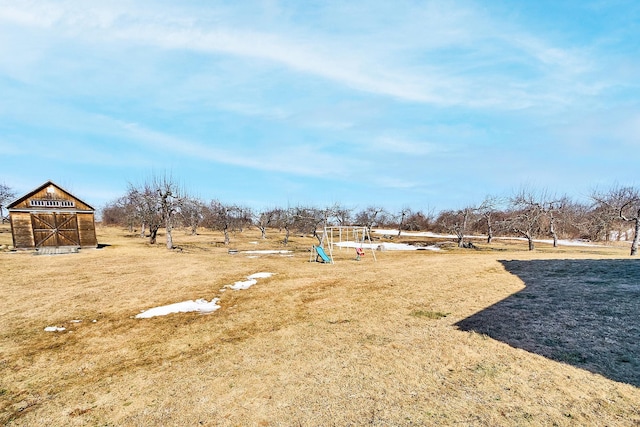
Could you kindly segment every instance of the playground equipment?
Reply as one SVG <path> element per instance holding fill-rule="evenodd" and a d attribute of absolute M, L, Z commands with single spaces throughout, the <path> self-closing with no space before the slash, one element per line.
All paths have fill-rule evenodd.
<path fill-rule="evenodd" d="M 317 254 L 316 261 L 320 258 L 326 263 L 333 263 L 333 256 L 334 246 L 336 246 L 341 250 L 344 248 L 354 248 L 356 252 L 356 260 L 360 260 L 365 254 L 365 249 L 370 249 L 373 260 L 377 262 L 375 252 L 372 248 L 370 233 L 367 227 L 363 226 L 326 226 L 324 230 L 322 241 L 327 244 L 328 253 L 320 246 L 313 246 L 314 250 Z M 365 244 L 366 239 L 369 243 Z"/>
<path fill-rule="evenodd" d="M 316 262 L 319 262 L 319 258 L 321 259 L 323 263 L 329 263 L 333 264 L 333 262 L 332 258 L 329 258 L 322 247 L 320 246 L 313 246 L 313 248 L 316 252 Z"/>

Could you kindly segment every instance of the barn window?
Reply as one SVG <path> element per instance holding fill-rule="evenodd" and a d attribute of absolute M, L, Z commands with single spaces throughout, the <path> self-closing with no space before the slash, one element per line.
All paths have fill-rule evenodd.
<path fill-rule="evenodd" d="M 75 207 L 75 202 L 67 200 L 48 200 L 31 199 L 29 202 L 32 207 Z"/>

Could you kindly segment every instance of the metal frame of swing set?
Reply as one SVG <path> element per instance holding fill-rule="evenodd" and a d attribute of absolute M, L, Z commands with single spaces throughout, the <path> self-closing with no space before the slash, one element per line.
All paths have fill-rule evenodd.
<path fill-rule="evenodd" d="M 355 246 L 358 261 L 361 253 L 364 255 L 364 241 L 367 240 L 371 245 L 371 237 L 368 228 L 365 226 L 326 226 L 324 229 L 323 242 L 326 242 L 329 251 L 328 256 L 330 259 L 332 264 L 334 263 L 333 252 L 333 246 L 343 242 L 343 235 L 347 240 L 346 241 L 353 241 L 357 244 Z M 375 250 L 369 247 L 373 260 L 377 261 L 375 253 Z M 338 240 L 337 244 L 334 240 L 334 232 L 337 232 L 337 236 Z M 351 236 L 354 240 L 348 240 Z M 342 247 L 338 246 L 341 251 Z M 360 253 L 358 251 L 359 248 Z"/>

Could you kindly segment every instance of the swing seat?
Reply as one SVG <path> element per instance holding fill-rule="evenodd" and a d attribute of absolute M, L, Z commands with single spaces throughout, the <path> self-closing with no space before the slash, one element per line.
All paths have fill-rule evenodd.
<path fill-rule="evenodd" d="M 364 248 L 356 248 L 356 253 L 358 257 L 366 255 L 365 254 L 365 253 L 363 249 Z"/>

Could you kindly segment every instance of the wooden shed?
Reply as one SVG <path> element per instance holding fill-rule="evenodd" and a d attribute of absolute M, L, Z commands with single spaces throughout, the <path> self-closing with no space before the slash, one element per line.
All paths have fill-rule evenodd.
<path fill-rule="evenodd" d="M 17 249 L 54 249 L 59 248 L 66 249 L 93 248 L 97 247 L 97 242 L 94 217 L 95 209 L 49 180 L 34 190 L 19 198 L 8 206 L 14 246 Z"/>

